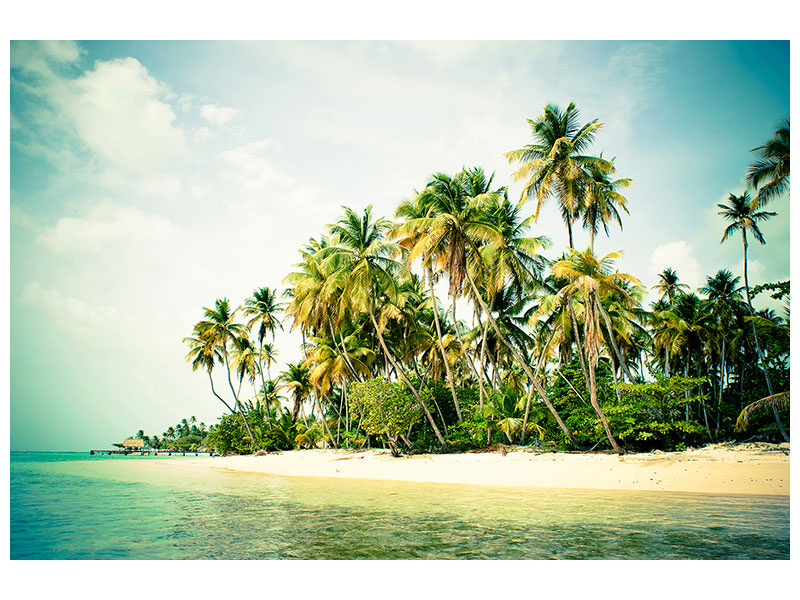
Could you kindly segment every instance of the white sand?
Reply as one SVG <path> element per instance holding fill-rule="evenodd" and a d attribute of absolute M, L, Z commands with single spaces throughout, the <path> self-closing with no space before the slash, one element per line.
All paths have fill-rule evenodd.
<path fill-rule="evenodd" d="M 498 452 L 411 456 L 394 459 L 388 451 L 302 450 L 256 456 L 208 457 L 170 461 L 185 467 L 224 469 L 287 476 L 353 478 L 521 487 L 690 492 L 724 494 L 789 495 L 789 444 L 720 444 L 679 452 L 661 452 L 618 455 L 566 453 L 540 453 L 521 450 L 511 451 L 504 455 Z"/>

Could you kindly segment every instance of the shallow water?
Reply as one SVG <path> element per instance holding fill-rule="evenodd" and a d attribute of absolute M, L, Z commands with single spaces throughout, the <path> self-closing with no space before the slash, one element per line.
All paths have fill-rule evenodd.
<path fill-rule="evenodd" d="M 789 559 L 789 498 L 774 496 L 729 496 L 646 492 L 502 488 L 464 485 L 285 477 L 178 467 L 157 457 L 94 456 L 80 453 L 11 453 L 11 559 L 213 559 L 301 558 L 306 559 Z"/>

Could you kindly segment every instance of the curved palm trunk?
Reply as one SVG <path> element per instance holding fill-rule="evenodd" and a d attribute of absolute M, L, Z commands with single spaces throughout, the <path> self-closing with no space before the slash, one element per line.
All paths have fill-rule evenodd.
<path fill-rule="evenodd" d="M 575 340 L 578 351 L 579 360 L 584 378 L 584 382 L 587 392 L 591 394 L 589 376 L 579 330 L 575 314 L 572 305 L 572 298 L 570 295 L 567 299 Z"/>
<path fill-rule="evenodd" d="M 398 374 L 409 387 L 412 393 L 420 404 L 439 442 L 444 449 L 446 447 L 446 443 L 434 421 L 433 417 L 417 391 L 408 379 L 403 371 L 396 362 L 393 356 L 386 345 L 375 317 L 371 300 L 368 304 L 369 314 L 377 335 L 380 344 L 386 357 L 392 364 Z"/>
<path fill-rule="evenodd" d="M 486 315 L 494 330 L 498 337 L 508 349 L 514 358 L 522 367 L 532 384 L 535 386 L 538 393 L 557 422 L 559 426 L 566 436 L 575 447 L 579 447 L 579 444 L 560 417 L 551 402 L 546 392 L 539 381 L 534 375 L 530 368 L 521 358 L 513 347 L 502 333 L 479 293 L 472 277 L 467 270 L 466 275 L 475 296 L 482 310 Z"/>
<path fill-rule="evenodd" d="M 764 356 L 760 346 L 754 321 L 751 321 L 756 349 L 760 367 L 764 375 L 769 395 L 773 395 L 772 383 L 764 360 Z M 748 245 L 746 237 L 746 229 L 742 227 L 742 231 L 744 254 L 744 276 L 747 301 L 751 317 L 754 316 L 754 311 L 752 306 L 750 294 L 747 267 L 747 251 Z M 782 423 L 776 408 L 773 405 L 773 413 L 779 430 L 784 440 L 788 442 L 789 438 L 784 429 Z"/>
<path fill-rule="evenodd" d="M 590 387 L 590 400 L 592 405 L 602 424 L 606 434 L 614 450 L 620 455 L 624 453 L 617 443 L 611 432 L 604 414 L 597 399 L 597 395 L 595 375 L 595 365 L 590 362 L 588 366 L 589 367 Z"/>
<path fill-rule="evenodd" d="M 213 395 L 219 399 L 228 409 L 232 413 L 237 412 L 215 391 L 213 379 L 209 370 L 208 374 L 210 382 Z"/>
<path fill-rule="evenodd" d="M 435 327 L 436 328 L 438 345 L 441 353 L 445 368 L 446 374 L 458 420 L 462 421 L 462 416 L 455 389 L 452 374 L 444 347 L 438 316 L 438 312 L 436 304 L 436 297 L 434 291 L 432 270 L 430 265 L 426 265 L 433 310 Z"/>
<path fill-rule="evenodd" d="M 237 394 L 232 384 L 229 365 L 228 354 L 225 345 L 223 345 L 223 350 L 229 385 L 235 399 L 235 405 L 240 415 L 254 447 L 258 450 L 258 443 L 251 430 L 246 418 Z"/>

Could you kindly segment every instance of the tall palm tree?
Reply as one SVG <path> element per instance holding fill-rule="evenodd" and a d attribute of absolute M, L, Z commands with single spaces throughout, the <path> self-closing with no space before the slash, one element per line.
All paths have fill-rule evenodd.
<path fill-rule="evenodd" d="M 764 144 L 752 150 L 758 154 L 758 158 L 749 168 L 746 174 L 745 183 L 756 191 L 756 200 L 760 206 L 788 190 L 790 183 L 790 125 L 788 119 L 784 119 L 771 139 Z"/>
<path fill-rule="evenodd" d="M 229 343 L 234 343 L 237 339 L 246 334 L 245 326 L 235 321 L 236 309 L 231 309 L 228 298 L 216 299 L 214 308 L 204 307 L 204 319 L 195 325 L 195 333 L 201 337 L 206 337 L 211 339 L 217 347 L 221 349 L 230 388 L 235 400 L 235 405 L 242 418 L 244 424 L 254 447 L 258 444 L 250 428 L 241 405 L 238 394 L 234 388 L 231 377 L 231 368 L 228 349 Z"/>
<path fill-rule="evenodd" d="M 739 282 L 740 278 L 733 275 L 729 270 L 721 269 L 713 276 L 706 277 L 706 285 L 698 289 L 707 296 L 707 300 L 715 326 L 714 331 L 719 349 L 719 377 L 717 403 L 717 420 L 716 431 L 720 430 L 720 420 L 722 396 L 725 384 L 726 364 L 726 358 L 730 336 L 731 323 L 737 306 L 742 303 Z"/>
<path fill-rule="evenodd" d="M 569 299 L 578 297 L 584 305 L 582 346 L 588 369 L 591 403 L 603 426 L 610 443 L 616 452 L 623 453 L 610 430 L 604 414 L 597 400 L 595 373 L 603 340 L 600 320 L 602 316 L 609 331 L 610 342 L 613 347 L 615 342 L 608 316 L 602 305 L 602 297 L 612 292 L 619 297 L 631 298 L 622 283 L 627 282 L 640 285 L 637 279 L 630 275 L 611 271 L 613 260 L 619 258 L 620 253 L 615 252 L 598 259 L 588 248 L 585 252 L 571 251 L 568 257 L 555 263 L 552 267 L 554 275 L 570 282 L 556 294 Z M 619 354 L 615 346 L 615 353 Z"/>
<path fill-rule="evenodd" d="M 763 245 L 767 242 L 758 226 L 759 222 L 765 221 L 778 213 L 762 210 L 758 199 L 752 201 L 747 191 L 740 196 L 730 193 L 727 204 L 718 204 L 718 208 L 723 209 L 718 213 L 729 223 L 724 232 L 721 243 L 736 233 L 741 231 L 743 248 L 743 269 L 746 299 L 750 315 L 754 315 L 750 292 L 747 265 L 747 251 L 748 247 L 747 232 L 749 231 L 755 239 Z M 771 379 L 760 346 L 756 329 L 753 321 L 753 335 L 760 366 L 765 378 L 769 396 L 774 394 Z M 788 437 L 783 427 L 777 410 L 773 408 L 776 423 L 784 439 L 788 441 Z"/>
<path fill-rule="evenodd" d="M 522 164 L 513 175 L 515 181 L 525 180 L 520 200 L 524 201 L 535 196 L 537 203 L 535 214 L 537 220 L 544 201 L 555 195 L 558 199 L 560 212 L 568 230 L 569 247 L 573 248 L 572 224 L 581 212 L 583 200 L 581 184 L 586 175 L 585 170 L 591 165 L 608 168 L 608 161 L 585 154 L 602 124 L 596 118 L 581 126 L 579 122 L 579 113 L 573 101 L 563 111 L 555 104 L 547 104 L 542 115 L 533 120 L 528 119 L 534 142 L 516 150 L 509 151 L 504 155 L 510 163 L 518 162 Z"/>
<path fill-rule="evenodd" d="M 211 374 L 214 366 L 217 362 L 223 363 L 224 359 L 214 339 L 209 336 L 196 335 L 184 338 L 183 342 L 189 343 L 190 349 L 185 359 L 191 363 L 193 372 L 201 368 L 207 372 L 211 386 L 212 394 L 225 405 L 232 414 L 237 411 L 227 403 L 215 390 L 214 385 L 213 378 Z"/>
<path fill-rule="evenodd" d="M 345 216 L 329 228 L 339 244 L 319 251 L 324 270 L 335 274 L 332 278 L 332 283 L 348 297 L 353 306 L 368 313 L 383 352 L 399 376 L 409 388 L 422 408 L 440 444 L 444 447 L 445 442 L 427 406 L 387 346 L 380 326 L 375 315 L 376 303 L 383 295 L 391 302 L 397 302 L 400 281 L 408 279 L 409 275 L 405 267 L 393 257 L 403 254 L 401 245 L 384 240 L 384 233 L 392 227 L 392 223 L 383 218 L 373 218 L 371 204 L 360 217 L 352 209 L 345 207 Z"/>
<path fill-rule="evenodd" d="M 429 194 L 418 194 L 412 199 L 402 201 L 395 213 L 395 217 L 407 219 L 407 223 L 398 225 L 388 233 L 390 238 L 398 239 L 398 243 L 407 251 L 412 250 L 428 233 L 428 227 L 431 223 L 431 219 L 435 214 L 435 206 Z M 453 377 L 443 339 L 439 316 L 439 310 L 434 285 L 434 253 L 430 252 L 421 257 L 422 264 L 426 274 L 429 287 L 431 306 L 437 338 L 437 345 L 442 358 L 442 363 L 445 368 L 446 377 L 459 421 L 462 417 L 454 383 Z M 410 268 L 411 264 L 407 262 L 406 266 Z M 413 260 L 413 256 L 409 253 L 409 257 Z"/>
<path fill-rule="evenodd" d="M 601 225 L 608 236 L 609 234 L 609 223 L 615 220 L 622 230 L 622 220 L 619 209 L 623 210 L 628 213 L 627 200 L 619 191 L 628 188 L 634 181 L 630 179 L 624 178 L 614 180 L 610 176 L 616 172 L 613 158 L 607 163 L 591 163 L 587 165 L 584 192 L 583 227 L 589 230 L 590 236 L 589 248 L 593 251 L 595 237 Z"/>
<path fill-rule="evenodd" d="M 257 324 L 258 328 L 257 337 L 259 349 L 263 348 L 267 332 L 274 339 L 276 329 L 284 329 L 277 314 L 284 308 L 278 298 L 277 290 L 273 290 L 268 287 L 262 287 L 255 290 L 251 296 L 245 300 L 243 315 L 250 318 L 247 324 L 248 330 Z M 265 385 L 262 362 L 263 354 L 260 350 L 256 352 L 256 361 L 261 378 L 262 386 Z"/>

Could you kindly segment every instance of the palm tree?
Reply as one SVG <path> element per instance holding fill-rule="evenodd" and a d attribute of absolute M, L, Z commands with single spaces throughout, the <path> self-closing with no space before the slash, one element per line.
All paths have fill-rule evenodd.
<path fill-rule="evenodd" d="M 300 414 L 302 404 L 304 400 L 309 394 L 311 390 L 310 372 L 307 366 L 303 362 L 293 363 L 288 363 L 285 371 L 281 372 L 279 379 L 282 383 L 282 387 L 292 391 L 294 403 L 291 414 L 292 420 L 294 423 Z"/>
<path fill-rule="evenodd" d="M 714 276 L 706 277 L 706 285 L 698 289 L 701 293 L 706 295 L 708 304 L 715 323 L 715 333 L 718 340 L 720 365 L 719 370 L 719 383 L 717 401 L 717 421 L 716 430 L 719 432 L 722 396 L 725 384 L 726 364 L 726 358 L 732 319 L 737 306 L 741 304 L 741 297 L 739 283 L 739 277 L 735 277 L 730 271 L 724 269 L 718 271 Z"/>
<path fill-rule="evenodd" d="M 533 120 L 527 120 L 531 127 L 533 142 L 520 149 L 508 152 L 504 155 L 510 163 L 523 163 L 513 175 L 516 181 L 525 180 L 521 199 L 522 203 L 535 195 L 537 203 L 534 219 L 538 219 L 542 204 L 554 194 L 558 197 L 560 211 L 567 228 L 569 237 L 569 247 L 573 249 L 572 224 L 581 212 L 583 199 L 581 185 L 586 175 L 586 169 L 592 165 L 608 169 L 609 163 L 600 158 L 586 155 L 586 151 L 593 141 L 596 133 L 603 125 L 595 119 L 583 125 L 579 125 L 579 114 L 574 102 L 570 103 L 564 112 L 556 104 L 547 104 L 542 115 Z"/>
<path fill-rule="evenodd" d="M 759 157 L 748 169 L 745 180 L 745 184 L 757 191 L 756 198 L 757 205 L 762 206 L 773 198 L 780 195 L 789 189 L 790 179 L 790 137 L 789 120 L 785 118 L 779 126 L 772 138 L 763 145 L 751 150 L 757 152 Z"/>
<path fill-rule="evenodd" d="M 595 373 L 603 340 L 600 321 L 602 315 L 609 333 L 609 340 L 624 367 L 624 364 L 617 349 L 609 317 L 602 304 L 602 298 L 610 293 L 633 302 L 622 282 L 629 282 L 640 286 L 637 279 L 630 275 L 611 271 L 612 261 L 621 255 L 617 252 L 611 253 L 599 259 L 588 249 L 584 252 L 571 251 L 569 257 L 555 263 L 552 268 L 555 277 L 566 279 L 569 283 L 558 292 L 557 296 L 565 297 L 570 300 L 578 295 L 584 307 L 582 345 L 589 375 L 590 399 L 593 407 L 603 425 L 608 439 L 615 451 L 622 453 L 608 426 L 605 416 L 597 400 Z M 577 340 L 581 335 L 576 331 Z"/>
<path fill-rule="evenodd" d="M 257 339 L 259 348 L 263 348 L 267 332 L 274 338 L 276 328 L 284 329 L 277 315 L 283 308 L 277 297 L 277 290 L 272 290 L 268 287 L 262 287 L 255 290 L 251 296 L 245 300 L 243 315 L 250 318 L 247 324 L 248 329 L 258 325 Z M 263 354 L 260 350 L 257 354 L 257 363 L 263 386 L 265 382 L 262 365 Z"/>
<path fill-rule="evenodd" d="M 195 326 L 195 334 L 213 340 L 213 343 L 221 349 L 227 373 L 229 385 L 235 400 L 235 405 L 242 418 L 244 424 L 253 445 L 257 446 L 257 441 L 254 437 L 243 411 L 238 395 L 232 383 L 231 376 L 231 368 L 228 350 L 228 344 L 237 340 L 246 334 L 246 327 L 234 321 L 237 310 L 231 310 L 228 298 L 216 299 L 214 308 L 203 307 L 205 320 L 198 322 Z"/>
<path fill-rule="evenodd" d="M 761 210 L 759 200 L 751 200 L 747 191 L 740 196 L 731 193 L 728 199 L 728 204 L 717 204 L 722 210 L 718 213 L 730 223 L 724 232 L 721 243 L 741 230 L 744 256 L 743 267 L 746 298 L 750 315 L 753 316 L 754 312 L 752 305 L 748 278 L 747 263 L 747 251 L 748 247 L 747 234 L 748 230 L 752 233 L 753 237 L 763 245 L 767 242 L 758 226 L 759 221 L 765 221 L 778 213 Z M 773 395 L 773 387 L 759 343 L 754 321 L 753 324 L 753 335 L 760 366 L 765 378 L 769 396 Z M 788 442 L 788 438 L 777 411 L 773 406 L 773 412 L 779 429 L 784 439 Z"/>
<path fill-rule="evenodd" d="M 409 251 L 415 247 L 428 233 L 426 226 L 430 224 L 430 220 L 434 215 L 435 206 L 430 195 L 417 194 L 412 200 L 404 200 L 396 211 L 395 217 L 407 219 L 408 225 L 399 225 L 389 232 L 390 238 L 399 238 L 398 242 L 405 250 Z M 462 418 L 449 361 L 445 349 L 439 317 L 439 312 L 434 287 L 434 253 L 428 253 L 422 256 L 422 262 L 428 280 L 431 305 L 436 333 L 438 349 L 441 354 L 448 384 L 456 411 L 458 420 Z M 407 261 L 406 266 L 412 267 Z"/>
<path fill-rule="evenodd" d="M 345 206 L 345 216 L 329 228 L 339 244 L 319 251 L 323 270 L 334 274 L 332 280 L 355 307 L 368 313 L 383 352 L 399 376 L 409 388 L 421 406 L 440 444 L 444 447 L 445 442 L 428 408 L 387 346 L 380 326 L 375 315 L 376 301 L 385 295 L 389 302 L 397 303 L 399 288 L 398 282 L 409 278 L 408 270 L 392 257 L 402 255 L 402 247 L 398 244 L 384 240 L 384 233 L 392 227 L 392 223 L 383 218 L 373 219 L 371 204 L 360 217 L 351 209 Z"/>
<path fill-rule="evenodd" d="M 583 224 L 584 228 L 589 230 L 590 236 L 589 248 L 593 251 L 595 238 L 601 224 L 607 236 L 609 233 L 609 225 L 610 221 L 616 221 L 622 230 L 622 219 L 618 207 L 628 213 L 627 200 L 618 190 L 627 188 L 634 182 L 630 179 L 625 178 L 613 180 L 609 177 L 615 173 L 614 158 L 607 163 L 591 163 L 587 166 L 584 187 L 584 197 Z"/>
<path fill-rule="evenodd" d="M 660 300 L 667 298 L 670 305 L 674 302 L 676 296 L 689 289 L 688 285 L 679 282 L 679 278 L 675 270 L 670 267 L 661 272 L 658 276 L 658 282 L 652 288 L 661 293 Z"/>
<path fill-rule="evenodd" d="M 214 339 L 209 336 L 196 335 L 184 338 L 183 342 L 189 343 L 190 349 L 185 359 L 191 363 L 193 372 L 201 368 L 207 372 L 209 379 L 213 395 L 225 405 L 231 413 L 236 413 L 235 409 L 228 404 L 216 391 L 211 373 L 216 362 L 223 363 L 224 359 Z"/>

